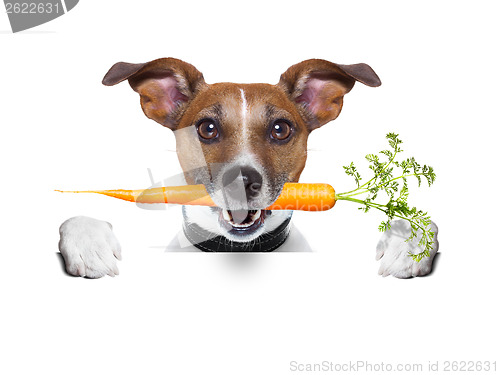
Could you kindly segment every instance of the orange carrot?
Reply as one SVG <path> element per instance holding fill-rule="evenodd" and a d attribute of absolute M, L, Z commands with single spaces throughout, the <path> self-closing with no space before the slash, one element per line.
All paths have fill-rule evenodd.
<path fill-rule="evenodd" d="M 335 190 L 331 185 L 323 183 L 285 183 L 282 191 L 275 202 L 266 209 L 273 210 L 292 210 L 315 211 L 323 211 L 331 209 L 335 205 L 336 199 Z"/>
<path fill-rule="evenodd" d="M 185 185 L 187 186 L 161 187 L 139 190 L 103 190 L 81 191 L 67 191 L 55 190 L 60 192 L 77 193 L 97 193 L 132 202 L 143 203 L 164 203 L 188 205 L 216 206 L 206 190 L 204 185 Z M 274 203 L 265 209 L 274 210 L 292 210 L 315 211 L 322 211 L 330 209 L 334 206 L 336 201 L 335 190 L 329 184 L 317 183 L 285 183 L 282 192 Z"/>

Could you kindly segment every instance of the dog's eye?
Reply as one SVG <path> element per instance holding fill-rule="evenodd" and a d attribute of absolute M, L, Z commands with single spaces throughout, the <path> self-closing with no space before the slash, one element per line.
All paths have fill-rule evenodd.
<path fill-rule="evenodd" d="M 286 121 L 282 120 L 278 120 L 274 122 L 273 123 L 271 129 L 271 138 L 275 140 L 282 141 L 286 139 L 291 135 L 292 131 L 290 124 Z"/>
<path fill-rule="evenodd" d="M 216 138 L 219 134 L 219 132 L 216 124 L 213 120 L 207 119 L 200 121 L 197 127 L 198 136 L 204 140 L 212 140 Z"/>

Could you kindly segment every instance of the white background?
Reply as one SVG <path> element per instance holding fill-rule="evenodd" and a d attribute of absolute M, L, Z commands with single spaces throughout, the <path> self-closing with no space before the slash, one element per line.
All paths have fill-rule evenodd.
<path fill-rule="evenodd" d="M 65 16 L 26 32 L 11 34 L 6 14 L 0 14 L 0 86 L 1 233 L 0 254 L 0 374 L 50 374 L 290 374 L 290 361 L 302 363 L 364 361 L 375 363 L 424 363 L 449 360 L 496 361 L 500 371 L 498 307 L 499 261 L 497 202 L 499 119 L 498 7 L 495 2 L 388 2 L 307 1 L 297 2 L 94 1 L 84 0 Z M 52 189 L 142 188 L 149 186 L 148 167 L 160 179 L 179 172 L 172 133 L 142 115 L 138 97 L 125 83 L 109 89 L 99 83 L 110 66 L 117 61 L 142 62 L 171 55 L 194 64 L 210 83 L 222 81 L 276 83 L 280 74 L 293 64 L 308 58 L 321 58 L 340 63 L 370 63 L 384 84 L 374 89 L 357 84 L 347 98 L 340 118 L 311 134 L 309 159 L 301 181 L 330 183 L 339 191 L 351 190 L 353 183 L 341 169 L 352 160 L 364 166 L 364 155 L 384 149 L 386 132 L 399 132 L 408 155 L 435 167 L 438 179 L 432 188 L 411 189 L 410 202 L 428 211 L 440 229 L 440 254 L 432 276 L 407 280 L 379 277 L 374 256 L 381 216 L 359 212 L 355 204 L 346 202 L 325 213 L 295 213 L 294 222 L 313 247 L 314 253 L 237 254 L 165 253 L 164 249 L 180 228 L 180 210 L 147 211 L 125 202 L 93 195 L 61 195 Z M 86 215 L 110 221 L 124 249 L 119 277 L 93 280 L 70 277 L 63 272 L 57 248 L 59 224 L 74 215 Z"/>

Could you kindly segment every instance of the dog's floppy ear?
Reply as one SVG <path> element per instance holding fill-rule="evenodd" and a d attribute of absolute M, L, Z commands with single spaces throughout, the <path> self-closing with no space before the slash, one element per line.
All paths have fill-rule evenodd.
<path fill-rule="evenodd" d="M 118 62 L 112 66 L 103 79 L 102 83 L 107 86 L 111 86 L 128 79 L 129 83 L 133 90 L 139 93 L 141 106 L 146 116 L 165 126 L 174 130 L 178 122 L 178 117 L 187 104 L 205 84 L 203 76 L 195 67 L 183 61 L 172 58 L 161 58 L 147 63 L 137 64 Z"/>
<path fill-rule="evenodd" d="M 278 84 L 298 107 L 310 130 L 315 129 L 337 118 L 342 108 L 344 95 L 349 92 L 357 81 L 374 88 L 381 85 L 380 79 L 370 66 L 365 64 L 341 65 L 318 59 L 310 59 L 292 66 L 282 75 Z"/>

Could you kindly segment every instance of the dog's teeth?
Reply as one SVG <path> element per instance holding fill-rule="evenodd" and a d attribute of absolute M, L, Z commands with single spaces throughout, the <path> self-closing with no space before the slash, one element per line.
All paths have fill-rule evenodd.
<path fill-rule="evenodd" d="M 232 218 L 231 217 L 228 211 L 224 209 L 222 211 L 223 218 L 227 221 L 231 221 Z"/>
<path fill-rule="evenodd" d="M 260 218 L 262 210 L 257 210 L 255 214 L 252 216 L 252 220 L 255 221 Z"/>
<path fill-rule="evenodd" d="M 252 220 L 252 222 L 244 224 L 240 224 L 232 223 L 233 227 L 239 228 L 243 228 L 251 226 L 254 222 Z"/>

